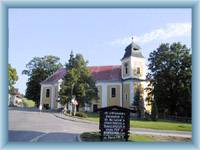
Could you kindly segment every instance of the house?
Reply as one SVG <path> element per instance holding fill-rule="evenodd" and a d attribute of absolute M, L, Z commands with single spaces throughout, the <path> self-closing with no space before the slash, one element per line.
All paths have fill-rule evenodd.
<path fill-rule="evenodd" d="M 10 94 L 9 92 L 8 105 L 9 106 L 22 106 L 22 97 L 17 88 L 14 88 Z"/>
<path fill-rule="evenodd" d="M 139 85 L 143 89 L 145 89 L 147 85 L 146 76 L 146 70 L 145 59 L 142 54 L 141 49 L 136 43 L 132 42 L 125 49 L 124 55 L 121 60 L 121 65 L 105 66 L 92 66 L 88 68 L 91 73 L 93 78 L 96 82 L 96 86 L 98 90 L 98 100 L 93 100 L 92 104 L 87 106 L 87 105 L 82 109 L 86 111 L 94 111 L 98 108 L 110 106 L 114 105 L 121 106 L 127 108 L 133 108 L 134 96 L 136 91 Z M 41 87 L 40 106 L 41 108 L 45 108 L 56 109 L 61 107 L 61 105 L 58 101 L 60 87 L 63 78 L 66 72 L 65 68 L 61 68 L 41 83 Z M 146 91 L 142 89 L 142 95 L 145 100 L 147 95 Z M 150 110 L 150 106 L 148 106 L 145 101 L 144 108 L 145 106 L 146 110 Z"/>

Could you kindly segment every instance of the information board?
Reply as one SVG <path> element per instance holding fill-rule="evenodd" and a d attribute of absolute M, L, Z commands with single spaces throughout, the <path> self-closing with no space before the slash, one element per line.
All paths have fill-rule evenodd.
<path fill-rule="evenodd" d="M 100 122 L 99 127 L 101 135 L 101 140 L 107 141 L 112 140 L 125 140 L 127 141 L 129 136 L 130 122 L 130 110 L 128 109 L 117 106 L 110 106 L 112 107 L 107 107 L 99 109 L 100 113 Z"/>

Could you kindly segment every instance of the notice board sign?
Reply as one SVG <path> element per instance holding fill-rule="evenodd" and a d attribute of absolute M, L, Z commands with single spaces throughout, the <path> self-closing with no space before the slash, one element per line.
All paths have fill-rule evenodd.
<path fill-rule="evenodd" d="M 120 141 L 124 141 L 122 140 L 128 141 L 130 125 L 130 111 L 129 109 L 117 106 L 109 106 L 111 107 L 107 107 L 98 109 L 100 115 L 100 119 L 99 126 L 101 137 L 100 135 L 101 141 L 114 141 L 112 140 Z"/>

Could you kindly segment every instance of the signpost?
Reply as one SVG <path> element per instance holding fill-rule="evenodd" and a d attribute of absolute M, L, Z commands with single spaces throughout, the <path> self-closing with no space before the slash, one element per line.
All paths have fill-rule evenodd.
<path fill-rule="evenodd" d="M 100 113 L 100 120 L 99 127 L 101 135 L 101 137 L 100 135 L 101 141 L 108 141 L 119 140 L 123 140 L 128 141 L 130 125 L 130 111 L 129 109 L 117 106 L 109 106 L 111 107 L 107 107 L 98 109 L 98 110 Z"/>

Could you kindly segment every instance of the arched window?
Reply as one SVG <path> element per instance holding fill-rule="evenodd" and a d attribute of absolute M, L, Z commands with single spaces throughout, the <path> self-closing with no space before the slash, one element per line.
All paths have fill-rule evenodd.
<path fill-rule="evenodd" d="M 116 88 L 111 88 L 111 96 L 112 98 L 116 97 Z"/>
<path fill-rule="evenodd" d="M 124 66 L 125 68 L 125 74 L 128 74 L 128 64 L 126 62 Z"/>
<path fill-rule="evenodd" d="M 128 94 L 126 92 L 125 97 L 126 102 L 128 99 Z"/>
<path fill-rule="evenodd" d="M 50 95 L 50 89 L 46 89 L 46 97 L 47 99 Z"/>
<path fill-rule="evenodd" d="M 137 73 L 139 76 L 140 72 L 140 67 L 137 67 Z"/>

